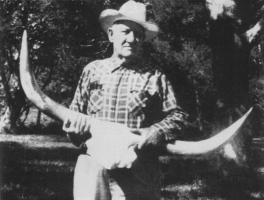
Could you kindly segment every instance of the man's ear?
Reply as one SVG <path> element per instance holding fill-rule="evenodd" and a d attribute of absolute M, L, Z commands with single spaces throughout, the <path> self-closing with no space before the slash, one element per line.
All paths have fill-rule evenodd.
<path fill-rule="evenodd" d="M 112 27 L 109 27 L 107 31 L 109 41 L 112 42 L 113 40 L 113 31 Z"/>

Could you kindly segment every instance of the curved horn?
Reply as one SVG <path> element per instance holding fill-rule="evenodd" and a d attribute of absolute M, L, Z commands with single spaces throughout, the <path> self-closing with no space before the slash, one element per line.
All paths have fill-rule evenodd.
<path fill-rule="evenodd" d="M 67 120 L 67 116 L 77 114 L 77 112 L 71 110 L 57 103 L 43 93 L 40 89 L 30 67 L 29 63 L 28 52 L 27 33 L 28 32 L 24 31 L 22 41 L 20 56 L 20 76 L 22 88 L 23 88 L 28 99 L 32 102 L 43 112 L 64 122 Z M 167 144 L 166 147 L 168 153 L 184 155 L 197 155 L 201 154 L 208 153 L 220 147 L 230 140 L 238 131 L 238 130 L 251 112 L 252 107 L 245 115 L 233 124 L 224 130 L 212 137 L 204 140 L 198 141 L 176 141 L 172 144 Z M 121 131 L 130 133 L 129 129 L 125 126 L 120 124 L 108 122 L 104 122 L 96 123 L 100 120 L 94 120 L 94 123 L 91 123 L 91 132 L 94 134 L 100 134 L 105 132 L 105 130 L 111 130 L 119 132 Z"/>
<path fill-rule="evenodd" d="M 72 111 L 61 105 L 57 103 L 47 96 L 41 91 L 29 64 L 28 47 L 27 36 L 27 32 L 26 29 L 23 33 L 22 40 L 20 56 L 20 79 L 22 87 L 28 99 L 34 104 L 43 112 L 62 121 L 66 121 L 66 116 L 72 114 L 73 111 Z"/>
<path fill-rule="evenodd" d="M 172 144 L 167 144 L 166 148 L 168 152 L 170 152 L 174 154 L 191 155 L 195 155 L 204 154 L 212 151 L 224 145 L 225 144 L 238 133 L 240 128 L 243 124 L 251 112 L 252 112 L 253 108 L 250 108 L 242 117 L 225 129 L 223 130 L 219 133 L 207 139 L 199 141 L 192 142 L 188 141 L 176 141 Z"/>

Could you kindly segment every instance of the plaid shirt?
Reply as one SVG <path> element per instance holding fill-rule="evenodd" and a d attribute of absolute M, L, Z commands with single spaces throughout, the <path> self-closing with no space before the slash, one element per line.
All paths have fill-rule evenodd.
<path fill-rule="evenodd" d="M 133 128 L 151 127 L 155 129 L 157 134 L 165 134 L 166 141 L 176 139 L 178 132 L 182 130 L 184 123 L 185 115 L 178 106 L 175 97 L 172 87 L 165 75 L 157 70 L 154 72 L 147 72 L 141 73 L 129 68 L 122 66 L 122 64 L 112 57 L 104 60 L 97 60 L 87 65 L 84 69 L 78 84 L 70 109 L 87 114 L 92 117 L 102 120 L 124 124 L 128 127 Z"/>

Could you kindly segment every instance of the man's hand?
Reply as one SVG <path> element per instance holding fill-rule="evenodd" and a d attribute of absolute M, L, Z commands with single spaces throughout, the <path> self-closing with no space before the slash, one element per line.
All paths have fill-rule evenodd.
<path fill-rule="evenodd" d="M 63 123 L 63 130 L 68 133 L 69 136 L 74 145 L 78 146 L 82 143 L 86 141 L 91 136 L 90 131 L 90 117 L 84 114 L 78 113 L 68 116 L 67 120 Z"/>
<path fill-rule="evenodd" d="M 152 147 L 158 146 L 164 143 L 165 142 L 165 138 L 164 134 L 157 132 L 156 128 L 148 127 L 146 128 L 134 129 L 130 131 L 133 133 L 141 136 L 141 139 L 137 146 L 138 149 L 141 149 L 148 146 L 154 146 Z"/>

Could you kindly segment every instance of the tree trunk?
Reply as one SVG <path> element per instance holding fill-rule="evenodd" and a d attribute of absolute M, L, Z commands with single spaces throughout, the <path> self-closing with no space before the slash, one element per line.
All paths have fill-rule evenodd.
<path fill-rule="evenodd" d="M 1 75 L 5 98 L 6 109 L 4 114 L 0 118 L 0 131 L 9 132 L 15 132 L 15 131 L 17 127 L 17 122 L 20 116 L 22 108 L 24 107 L 26 103 L 25 99 L 25 95 L 23 91 L 20 86 L 18 77 L 16 75 L 12 74 L 12 76 L 8 77 L 5 74 L 3 69 L 1 69 Z"/>
<path fill-rule="evenodd" d="M 39 129 L 41 125 L 41 112 L 39 109 L 38 111 L 36 123 L 36 125 Z"/>

